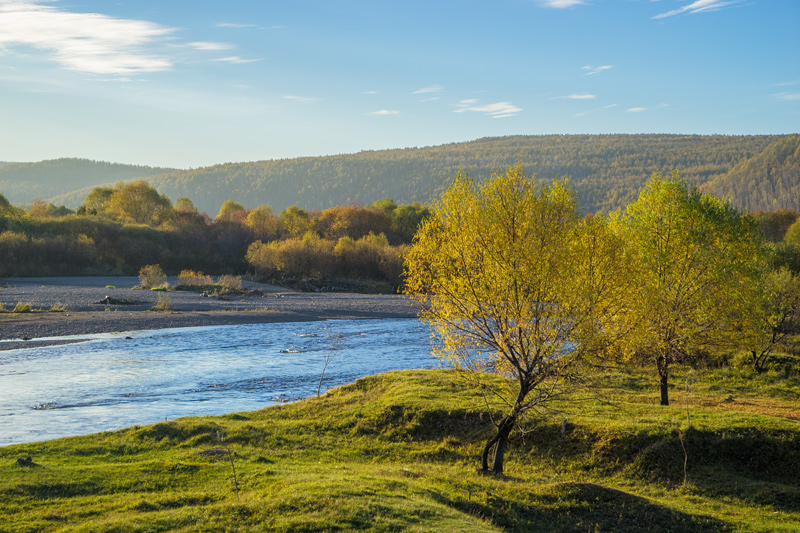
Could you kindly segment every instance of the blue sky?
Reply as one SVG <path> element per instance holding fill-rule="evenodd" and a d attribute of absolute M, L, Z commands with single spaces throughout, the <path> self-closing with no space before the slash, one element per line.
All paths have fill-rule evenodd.
<path fill-rule="evenodd" d="M 0 0 L 0 161 L 35 161 L 60 157 L 83 157 L 106 161 L 187 168 L 229 162 L 349 153 L 365 150 L 435 145 L 501 135 L 567 133 L 661 133 L 738 134 L 792 133 L 800 131 L 800 0 L 495 0 L 491 1 L 205 0 Z"/>

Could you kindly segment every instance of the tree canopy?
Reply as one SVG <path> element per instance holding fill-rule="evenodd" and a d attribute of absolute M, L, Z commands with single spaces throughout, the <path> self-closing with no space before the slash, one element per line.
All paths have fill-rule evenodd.
<path fill-rule="evenodd" d="M 481 377 L 492 371 L 514 379 L 515 386 L 509 390 L 492 390 L 491 397 L 502 401 L 506 415 L 497 424 L 497 434 L 487 442 L 482 455 L 482 469 L 501 474 L 509 433 L 525 413 L 557 396 L 571 376 L 578 372 L 582 357 L 604 351 L 611 339 L 601 326 L 615 310 L 622 271 L 614 267 L 623 245 L 610 231 L 602 217 L 581 218 L 571 191 L 562 181 L 540 186 L 519 167 L 512 167 L 503 175 L 494 175 L 481 186 L 461 174 L 433 209 L 433 215 L 423 223 L 407 256 L 407 289 L 422 305 L 421 317 L 432 325 L 442 343 L 436 352 L 485 387 L 490 385 Z M 487 456 L 495 448 L 490 470 Z"/>
<path fill-rule="evenodd" d="M 630 277 L 635 280 L 628 293 L 625 312 L 619 316 L 618 329 L 627 331 L 628 355 L 649 359 L 656 364 L 660 380 L 661 404 L 668 405 L 668 379 L 671 365 L 682 362 L 706 347 L 730 343 L 740 335 L 743 320 L 757 303 L 763 258 L 759 231 L 755 222 L 718 198 L 703 194 L 674 172 L 669 179 L 655 173 L 638 199 L 616 218 L 614 226 L 619 236 L 626 242 L 630 256 Z"/>

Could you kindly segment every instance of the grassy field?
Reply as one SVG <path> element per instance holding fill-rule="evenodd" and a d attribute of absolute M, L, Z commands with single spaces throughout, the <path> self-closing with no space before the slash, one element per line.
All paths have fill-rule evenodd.
<path fill-rule="evenodd" d="M 478 453 L 492 428 L 482 400 L 454 371 L 404 371 L 365 378 L 317 398 L 258 411 L 216 417 L 188 418 L 115 432 L 0 448 L 0 532 L 68 531 L 150 532 L 165 531 L 623 531 L 673 532 L 722 531 L 799 531 L 800 519 L 800 381 L 775 374 L 752 375 L 738 370 L 722 369 L 674 376 L 671 407 L 659 407 L 654 375 L 638 373 L 610 373 L 599 381 L 591 396 L 560 404 L 514 435 L 503 479 L 477 473 Z M 564 435 L 561 430 L 564 417 L 575 427 Z M 33 464 L 21 464 L 17 459 L 30 457 Z"/>

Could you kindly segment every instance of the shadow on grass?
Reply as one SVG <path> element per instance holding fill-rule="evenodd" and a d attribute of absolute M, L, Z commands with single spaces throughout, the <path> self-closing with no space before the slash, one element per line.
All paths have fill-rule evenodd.
<path fill-rule="evenodd" d="M 695 494 L 711 498 L 730 497 L 755 505 L 769 505 L 786 512 L 800 512 L 800 442 L 795 431 L 749 427 L 723 430 L 688 429 L 683 436 L 688 458 L 687 465 L 688 483 Z M 554 462 L 566 461 L 601 474 L 610 474 L 621 471 L 647 481 L 675 487 L 683 484 L 685 458 L 679 432 L 675 430 L 667 431 L 638 431 L 625 434 L 601 435 L 578 431 L 576 435 L 562 436 L 556 426 L 541 428 L 529 436 L 525 452 L 533 456 L 548 457 Z"/>
<path fill-rule="evenodd" d="M 434 496 L 439 502 L 469 514 L 483 518 L 508 531 L 592 531 L 637 532 L 646 531 L 650 533 L 711 532 L 731 530 L 733 526 L 717 519 L 700 515 L 689 515 L 625 492 L 590 483 L 565 483 L 552 486 L 548 492 L 530 495 L 528 504 L 508 500 L 492 495 L 483 503 L 462 500 L 449 500 L 439 495 Z"/>

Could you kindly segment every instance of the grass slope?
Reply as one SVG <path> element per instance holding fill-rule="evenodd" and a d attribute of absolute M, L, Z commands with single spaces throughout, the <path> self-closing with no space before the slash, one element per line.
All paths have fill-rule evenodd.
<path fill-rule="evenodd" d="M 800 526 L 800 384 L 793 379 L 723 370 L 693 381 L 686 396 L 681 375 L 675 378 L 674 407 L 658 407 L 654 378 L 643 374 L 610 374 L 601 378 L 592 397 L 559 406 L 561 412 L 535 422 L 524 435 L 517 432 L 509 454 L 505 479 L 477 474 L 477 456 L 491 428 L 483 399 L 451 370 L 397 372 L 364 378 L 319 397 L 287 405 L 218 417 L 188 418 L 109 433 L 0 448 L 0 532 L 65 531 L 527 531 L 797 531 Z M 688 454 L 689 482 L 684 488 L 682 434 Z M 560 420 L 566 415 L 576 427 L 562 436 Z M 33 465 L 18 465 L 17 458 L 31 456 Z M 236 477 L 226 450 L 232 451 Z M 687 430 L 687 404 L 692 423 Z"/>

